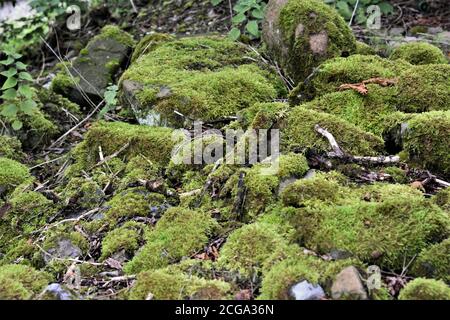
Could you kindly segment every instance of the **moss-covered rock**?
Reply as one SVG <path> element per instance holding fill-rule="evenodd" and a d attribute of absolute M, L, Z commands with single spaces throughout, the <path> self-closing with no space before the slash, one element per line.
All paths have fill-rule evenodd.
<path fill-rule="evenodd" d="M 179 261 L 182 257 L 188 257 L 192 255 L 198 250 L 202 249 L 207 243 L 209 238 L 214 232 L 218 226 L 217 222 L 207 213 L 199 211 L 195 211 L 178 207 L 174 207 L 167 210 L 151 232 L 149 232 L 146 238 L 146 245 L 134 256 L 133 260 L 126 264 L 124 270 L 128 273 L 132 273 L 164 267 L 171 263 Z"/>
<path fill-rule="evenodd" d="M 23 160 L 25 156 L 22 150 L 21 142 L 15 137 L 11 137 L 3 135 L 0 135 L 0 157 L 14 160 L 19 161 Z"/>
<path fill-rule="evenodd" d="M 97 102 L 102 99 L 104 93 L 109 83 L 113 82 L 113 78 L 121 66 L 126 60 L 131 50 L 135 43 L 131 35 L 121 30 L 116 26 L 105 26 L 102 30 L 100 34 L 91 39 L 86 48 L 81 51 L 81 55 L 75 59 L 72 65 L 67 66 L 67 69 L 61 66 L 61 70 L 53 80 L 52 85 L 52 89 L 56 92 L 61 94 L 80 104 L 84 103 L 86 98 L 81 94 L 81 90 L 92 100 Z"/>
<path fill-rule="evenodd" d="M 68 205 L 82 209 L 90 209 L 97 208 L 104 201 L 105 195 L 103 191 L 95 181 L 88 179 L 76 177 L 77 178 L 72 178 L 64 188 L 60 195 L 66 205 Z"/>
<path fill-rule="evenodd" d="M 401 291 L 399 297 L 400 300 L 450 300 L 450 288 L 444 282 L 432 279 L 417 278 L 406 285 Z"/>
<path fill-rule="evenodd" d="M 331 59 L 321 64 L 317 73 L 306 83 L 300 83 L 290 94 L 291 100 L 295 103 L 306 100 L 310 100 L 317 96 L 324 95 L 324 94 L 337 91 L 340 85 L 345 84 L 350 84 L 359 83 L 365 80 L 378 77 L 391 79 L 398 77 L 401 72 L 411 67 L 409 63 L 402 60 L 393 61 L 373 55 L 362 55 L 356 54 L 345 58 L 343 57 Z"/>
<path fill-rule="evenodd" d="M 220 252 L 218 262 L 219 266 L 231 271 L 239 272 L 242 276 L 250 277 L 261 272 L 263 265 L 273 253 L 275 251 L 287 246 L 287 242 L 269 225 L 261 223 L 253 223 L 242 227 L 234 231 L 229 237 Z"/>
<path fill-rule="evenodd" d="M 16 161 L 6 158 L 0 157 L 0 195 L 2 194 L 11 192 L 14 188 L 29 179 L 31 176 L 28 168 Z"/>
<path fill-rule="evenodd" d="M 47 274 L 36 270 L 30 267 L 23 265 L 14 265 L 5 265 L 0 267 L 0 300 L 27 300 L 37 296 L 45 287 L 51 279 Z"/>
<path fill-rule="evenodd" d="M 145 300 L 150 296 L 156 300 L 180 300 L 184 299 L 215 300 L 221 300 L 229 297 L 231 288 L 228 283 L 218 280 L 206 280 L 195 276 L 191 276 L 178 272 L 172 272 L 167 269 L 160 269 L 158 270 L 143 272 L 138 275 L 136 283 L 131 290 L 129 297 L 132 300 Z"/>
<path fill-rule="evenodd" d="M 145 36 L 140 40 L 133 51 L 133 54 L 131 60 L 132 63 L 142 56 L 150 52 L 156 48 L 160 45 L 166 42 L 175 40 L 176 39 L 173 35 L 161 33 L 153 33 Z"/>
<path fill-rule="evenodd" d="M 450 110 L 448 111 L 433 111 L 420 114 L 412 118 L 408 123 L 407 130 L 403 138 L 403 152 L 410 164 L 447 176 L 450 176 L 450 160 L 448 147 L 450 144 Z"/>
<path fill-rule="evenodd" d="M 124 250 L 126 254 L 133 255 L 138 248 L 143 239 L 146 228 L 147 227 L 143 224 L 132 221 L 129 221 L 122 226 L 111 231 L 107 233 L 102 242 L 102 251 L 101 260 L 103 260 L 122 250 Z"/>
<path fill-rule="evenodd" d="M 320 1 L 312 0 L 272 0 L 268 3 L 266 16 L 263 25 L 263 39 L 270 53 L 274 58 L 286 71 L 289 76 L 296 82 L 304 80 L 320 63 L 328 59 L 353 53 L 356 49 L 356 41 L 351 30 L 340 15 L 333 9 Z"/>
<path fill-rule="evenodd" d="M 85 136 L 83 142 L 78 145 L 73 151 L 73 155 L 76 161 L 73 167 L 67 172 L 67 176 L 80 174 L 81 170 L 90 171 L 100 162 L 99 151 L 100 146 L 105 157 L 113 154 L 124 148 L 118 157 L 126 162 L 139 155 L 141 155 L 156 165 L 160 166 L 165 166 L 170 160 L 172 150 L 178 141 L 172 138 L 172 130 L 165 128 L 141 126 L 142 125 L 132 125 L 122 122 L 117 122 L 109 123 L 101 121 L 94 124 Z"/>
<path fill-rule="evenodd" d="M 422 251 L 414 262 L 411 272 L 414 276 L 439 279 L 445 281 L 447 284 L 450 283 L 450 239 L 446 239 L 440 243 L 433 245 L 426 249 Z"/>
<path fill-rule="evenodd" d="M 355 54 L 366 55 L 375 55 L 376 53 L 375 49 L 365 43 L 360 41 L 356 41 L 356 49 Z"/>
<path fill-rule="evenodd" d="M 406 112 L 419 112 L 439 110 L 450 110 L 450 65 L 435 65 L 423 65 L 410 68 L 402 73 L 399 78 L 398 86 L 398 99 L 397 106 L 398 110 Z"/>
<path fill-rule="evenodd" d="M 409 43 L 403 44 L 394 49 L 389 58 L 392 60 L 402 59 L 414 65 L 433 64 L 446 64 L 448 63 L 443 52 L 437 47 L 433 45 L 426 42 L 413 42 Z"/>
<path fill-rule="evenodd" d="M 224 38 L 212 37 L 194 37 L 165 42 L 141 57 L 124 73 L 121 79 L 123 102 L 132 109 L 141 124 L 180 126 L 187 119 L 174 112 L 178 112 L 191 119 L 206 120 L 215 120 L 232 115 L 237 111 L 259 101 L 270 101 L 276 97 L 281 86 L 274 74 L 261 68 L 254 62 L 256 56 L 245 46 Z"/>

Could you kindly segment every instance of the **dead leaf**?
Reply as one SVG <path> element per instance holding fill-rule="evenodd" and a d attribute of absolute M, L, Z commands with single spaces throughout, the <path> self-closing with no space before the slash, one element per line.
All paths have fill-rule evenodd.
<path fill-rule="evenodd" d="M 413 182 L 412 182 L 410 186 L 415 189 L 422 190 L 420 191 L 425 192 L 425 187 L 424 189 L 423 185 L 421 181 L 415 181 Z"/>
<path fill-rule="evenodd" d="M 238 300 L 251 300 L 252 296 L 252 291 L 249 289 L 245 289 L 240 291 L 235 295 L 235 299 Z"/>
<path fill-rule="evenodd" d="M 123 268 L 122 264 L 119 261 L 112 258 L 108 258 L 105 262 L 107 265 L 113 269 L 120 270 L 124 269 Z"/>

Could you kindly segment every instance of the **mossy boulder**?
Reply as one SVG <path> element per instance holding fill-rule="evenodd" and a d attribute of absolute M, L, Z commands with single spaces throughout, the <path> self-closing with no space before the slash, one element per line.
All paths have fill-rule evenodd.
<path fill-rule="evenodd" d="M 83 91 L 87 97 L 95 102 L 99 102 L 102 98 L 108 84 L 113 82 L 113 78 L 116 74 L 121 66 L 125 63 L 135 43 L 132 36 L 115 26 L 105 26 L 102 30 L 100 34 L 91 39 L 85 49 L 81 50 L 80 55 L 70 64 L 65 67 L 61 65 L 61 70 L 53 80 L 52 85 L 52 90 L 65 96 L 73 101 L 81 104 L 85 104 L 87 98 L 80 92 Z"/>
<path fill-rule="evenodd" d="M 341 57 L 329 60 L 320 65 L 319 69 L 311 78 L 308 82 L 299 84 L 290 94 L 291 101 L 295 104 L 313 99 L 314 97 L 337 91 L 341 84 L 353 84 L 362 82 L 362 81 L 377 77 L 390 79 L 398 77 L 401 72 L 411 67 L 409 63 L 403 60 L 392 61 L 375 55 L 364 55 L 357 54 L 347 57 Z"/>
<path fill-rule="evenodd" d="M 355 155 L 371 155 L 383 153 L 384 143 L 382 139 L 334 115 L 326 113 L 308 109 L 302 106 L 291 108 L 284 104 L 280 103 L 272 103 L 270 111 L 262 109 L 255 117 L 252 123 L 252 127 L 256 129 L 267 128 L 279 128 L 281 133 L 280 135 L 281 147 L 282 152 L 303 152 L 309 150 L 314 150 L 320 152 L 332 151 L 328 140 L 315 131 L 315 126 L 319 125 L 332 133 L 341 147 L 348 152 Z M 355 137 L 359 138 L 355 142 Z"/>
<path fill-rule="evenodd" d="M 212 36 L 208 37 L 193 37 L 164 42 L 135 61 L 120 79 L 123 101 L 135 114 L 141 124 L 154 125 L 182 126 L 186 119 L 191 119 L 207 121 L 220 119 L 227 116 L 233 115 L 239 110 L 259 101 L 269 101 L 277 97 L 279 91 L 282 87 L 280 82 L 273 73 L 263 69 L 254 62 L 258 57 L 244 45 L 220 37 Z"/>
<path fill-rule="evenodd" d="M 448 62 L 444 54 L 441 49 L 431 44 L 424 42 L 413 42 L 409 43 L 403 44 L 394 49 L 389 58 L 392 60 L 402 59 L 414 65 L 435 64 L 447 64 Z"/>
<path fill-rule="evenodd" d="M 263 39 L 269 52 L 273 57 L 296 83 L 305 79 L 319 64 L 328 59 L 353 53 L 356 49 L 356 41 L 351 30 L 337 11 L 318 0 L 270 0 L 267 7 L 266 15 L 263 25 Z"/>
<path fill-rule="evenodd" d="M 0 195 L 11 192 L 16 187 L 27 180 L 31 178 L 31 176 L 28 168 L 17 161 L 2 157 L 0 157 Z"/>
<path fill-rule="evenodd" d="M 434 64 L 432 65 L 427 65 L 415 66 L 406 70 L 400 75 L 398 85 L 398 99 L 397 106 L 398 110 L 406 112 L 418 112 L 442 110 L 443 111 L 450 109 L 450 64 Z"/>
<path fill-rule="evenodd" d="M 170 159 L 172 150 L 178 141 L 172 135 L 172 130 L 166 128 L 142 126 L 143 125 L 133 125 L 122 122 L 118 122 L 108 123 L 103 121 L 99 121 L 93 125 L 84 137 L 83 142 L 78 145 L 73 151 L 73 156 L 76 162 L 72 168 L 68 171 L 67 175 L 77 175 L 83 170 L 91 171 L 100 162 L 99 151 L 100 146 L 104 156 L 112 155 L 122 149 L 122 152 L 118 155 L 119 159 L 127 161 L 139 155 L 143 156 L 159 167 L 167 165 Z"/>
<path fill-rule="evenodd" d="M 356 41 L 356 49 L 355 54 L 366 55 L 375 55 L 376 53 L 375 49 L 365 43 L 360 41 Z"/>
<path fill-rule="evenodd" d="M 38 271 L 31 267 L 23 265 L 15 265 L 12 264 L 8 265 L 0 266 L 0 300 L 28 300 L 36 297 L 44 289 L 51 279 L 48 274 Z"/>
<path fill-rule="evenodd" d="M 160 269 L 158 270 L 143 272 L 138 275 L 137 280 L 129 295 L 129 299 L 134 300 L 144 300 L 150 298 L 157 300 L 178 300 L 187 299 L 194 300 L 198 299 L 203 300 L 225 300 L 230 293 L 231 288 L 228 283 L 218 280 L 207 280 L 195 276 L 191 276 L 178 272 L 173 272 L 167 269 Z"/>
<path fill-rule="evenodd" d="M 450 287 L 443 282 L 438 280 L 430 279 L 417 278 L 406 285 L 401 291 L 399 296 L 399 300 L 450 300 Z"/>
<path fill-rule="evenodd" d="M 169 34 L 159 33 L 152 33 L 143 37 L 137 44 L 133 51 L 133 54 L 131 60 L 132 64 L 134 62 L 142 56 L 150 52 L 156 48 L 160 45 L 166 42 L 175 40 L 176 39 L 173 35 Z"/>
<path fill-rule="evenodd" d="M 137 273 L 141 271 L 150 270 L 165 267 L 171 263 L 177 262 L 184 257 L 188 257 L 192 255 L 197 251 L 202 249 L 208 242 L 209 237 L 217 230 L 218 226 L 217 222 L 211 217 L 209 213 L 191 210 L 179 207 L 174 207 L 167 210 L 162 217 L 157 223 L 154 229 L 149 232 L 146 238 L 146 244 L 138 252 L 130 262 L 126 264 L 124 270 L 128 273 Z"/>
<path fill-rule="evenodd" d="M 411 271 L 412 274 L 419 277 L 432 278 L 439 279 L 445 281 L 448 285 L 450 282 L 450 239 L 446 239 L 440 243 L 433 245 L 426 249 L 422 251 L 414 262 Z"/>
<path fill-rule="evenodd" d="M 407 122 L 407 129 L 403 138 L 403 153 L 407 161 L 411 164 L 445 176 L 450 176 L 450 159 L 448 149 L 450 142 L 450 110 L 448 111 L 435 111 L 423 113 L 416 116 Z"/>

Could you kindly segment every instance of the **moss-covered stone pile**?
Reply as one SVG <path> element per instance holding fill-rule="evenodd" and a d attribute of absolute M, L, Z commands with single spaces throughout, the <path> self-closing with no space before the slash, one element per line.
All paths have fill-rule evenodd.
<path fill-rule="evenodd" d="M 253 299 L 294 299 L 290 288 L 304 281 L 322 288 L 327 299 L 450 299 L 449 241 L 450 231 L 450 192 L 444 181 L 450 177 L 449 65 L 438 58 L 435 48 L 419 45 L 431 55 L 416 55 L 401 47 L 388 59 L 373 55 L 371 48 L 357 43 L 341 18 L 331 9 L 314 0 L 270 1 L 266 24 L 279 23 L 282 44 L 272 41 L 270 30 L 265 33 L 267 47 L 287 74 L 292 74 L 297 88 L 288 92 L 274 70 L 257 53 L 246 46 L 218 35 L 181 38 L 163 34 L 151 34 L 142 38 L 131 57 L 131 64 L 119 79 L 121 105 L 104 120 L 89 119 L 80 131 L 81 141 L 62 156 L 47 158 L 51 150 L 32 153 L 21 133 L 0 136 L 0 299 L 44 299 L 46 286 L 61 282 L 82 299 Z M 237 147 L 245 147 L 251 133 L 267 129 L 280 129 L 280 154 L 277 171 L 270 171 L 273 155 L 259 159 L 259 163 L 178 163 L 178 159 L 197 159 L 188 153 L 198 149 L 204 154 L 211 153 L 209 146 L 225 147 L 226 142 L 221 133 L 226 129 L 251 130 L 236 139 Z M 53 89 L 36 93 L 42 106 L 39 110 L 60 135 L 74 125 L 59 111 L 63 108 L 79 115 L 86 109 L 66 100 L 74 96 L 62 89 L 68 73 L 60 73 L 53 82 Z M 123 41 L 124 47 L 131 47 L 135 41 L 118 29 L 107 28 L 91 42 Z M 389 285 L 383 272 L 380 285 L 372 288 L 370 280 L 373 268 L 400 275 L 398 283 L 405 280 L 405 288 Z M 194 120 L 207 121 L 207 127 L 220 130 L 187 140 L 177 129 L 191 129 Z M 317 124 L 332 134 L 346 156 L 332 158 L 330 142 L 317 131 Z M 377 164 L 352 159 L 352 155 L 377 157 L 398 154 L 400 162 Z M 366 93 L 338 88 L 349 84 L 364 86 Z M 55 174 L 47 174 L 39 166 L 56 165 Z M 44 139 L 37 147 L 48 146 L 52 141 Z M 84 50 L 76 61 L 92 55 Z M 346 281 L 350 269 L 354 281 Z"/>

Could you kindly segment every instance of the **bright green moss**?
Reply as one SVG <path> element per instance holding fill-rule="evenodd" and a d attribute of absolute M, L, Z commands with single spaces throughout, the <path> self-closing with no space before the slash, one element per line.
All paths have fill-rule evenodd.
<path fill-rule="evenodd" d="M 13 264 L 0 267 L 0 300 L 24 300 L 31 299 L 42 291 L 51 279 L 48 275 L 25 265 L 11 265 Z"/>
<path fill-rule="evenodd" d="M 440 243 L 432 245 L 428 248 L 423 250 L 419 255 L 415 261 L 412 267 L 411 272 L 414 276 L 422 277 L 439 279 L 445 281 L 446 283 L 450 283 L 450 239 L 446 239 Z"/>
<path fill-rule="evenodd" d="M 131 95 L 136 97 L 139 103 L 139 107 L 134 107 L 139 117 L 146 118 L 150 114 L 155 112 L 163 116 L 157 121 L 181 127 L 185 119 L 178 116 L 173 111 L 177 111 L 193 119 L 214 120 L 232 115 L 237 111 L 259 101 L 271 100 L 277 96 L 276 86 L 279 81 L 269 72 L 260 68 L 248 58 L 255 56 L 246 47 L 230 40 L 218 37 L 192 37 L 166 42 L 142 57 L 125 72 L 121 79 L 122 85 L 126 79 L 143 87 L 132 92 L 124 92 L 125 96 Z"/>
<path fill-rule="evenodd" d="M 320 1 L 314 0 L 290 0 L 282 3 L 277 2 L 269 3 L 263 34 L 263 38 L 270 52 L 295 82 L 302 81 L 322 62 L 333 57 L 337 57 L 354 52 L 356 48 L 356 42 L 351 30 L 340 15 L 336 11 Z"/>
<path fill-rule="evenodd" d="M 173 35 L 168 34 L 156 33 L 147 35 L 139 41 L 135 48 L 131 59 L 132 63 L 142 56 L 150 52 L 165 42 L 172 41 L 176 39 Z"/>
<path fill-rule="evenodd" d="M 129 47 L 133 47 L 135 46 L 135 42 L 131 35 L 126 32 L 122 30 L 118 27 L 114 25 L 108 25 L 104 27 L 103 27 L 100 34 L 95 37 L 94 40 L 107 39 L 113 39 L 122 44 Z"/>
<path fill-rule="evenodd" d="M 446 176 L 450 176 L 450 159 L 449 155 L 450 137 L 450 110 L 445 112 L 439 111 L 435 111 L 423 113 L 416 116 L 408 122 L 408 129 L 404 137 L 403 150 L 408 156 L 408 160 L 410 164 L 429 170 L 436 173 L 440 173 Z"/>
<path fill-rule="evenodd" d="M 450 110 L 450 65 L 442 65 L 429 65 L 415 66 L 401 73 L 398 84 L 398 98 L 397 107 L 400 111 L 409 112 L 419 112 L 439 110 Z"/>
<path fill-rule="evenodd" d="M 136 125 L 132 125 L 122 122 L 107 123 L 100 121 L 90 128 L 89 132 L 84 136 L 84 141 L 75 148 L 73 154 L 77 161 L 73 170 L 76 171 L 85 170 L 89 171 L 100 161 L 99 156 L 99 147 L 101 147 L 105 157 L 118 151 L 128 144 L 130 145 L 120 153 L 119 158 L 126 162 L 140 154 L 158 166 L 166 165 L 169 161 L 172 150 L 176 143 L 172 138 L 172 130 L 165 128 Z"/>
<path fill-rule="evenodd" d="M 373 262 L 384 268 L 401 269 L 404 259 L 410 259 L 431 243 L 438 242 L 446 238 L 449 232 L 449 218 L 445 213 L 418 194 L 404 191 L 407 186 L 396 185 L 397 190 L 393 190 L 393 186 L 379 193 L 362 190 L 361 199 L 355 199 L 344 204 L 331 206 L 320 203 L 289 211 L 288 219 L 295 226 L 298 233 L 298 239 L 307 247 L 322 253 L 328 253 L 334 250 L 344 251 L 366 262 Z M 383 189 L 383 185 L 377 188 Z"/>
<path fill-rule="evenodd" d="M 234 231 L 229 237 L 220 252 L 218 262 L 219 266 L 231 271 L 239 272 L 242 276 L 250 277 L 261 272 L 261 269 L 266 260 L 271 256 L 274 251 L 287 245 L 284 239 L 270 225 L 259 223 L 253 223 L 242 227 Z"/>
<path fill-rule="evenodd" d="M 115 224 L 121 217 L 128 217 L 130 218 L 138 216 L 145 217 L 149 215 L 152 207 L 162 205 L 166 199 L 163 195 L 155 193 L 150 193 L 143 188 L 132 188 L 121 192 L 113 197 L 107 204 L 109 208 L 105 215 L 105 216 L 111 223 Z"/>
<path fill-rule="evenodd" d="M 102 242 L 102 251 L 101 260 L 105 260 L 107 258 L 120 251 L 120 250 L 124 250 L 128 254 L 133 255 L 134 253 L 139 247 L 140 242 L 142 242 L 144 234 L 144 230 L 146 229 L 145 225 L 133 221 L 129 221 L 122 226 L 113 230 L 106 234 Z"/>
<path fill-rule="evenodd" d="M 279 169 L 276 174 L 280 179 L 282 179 L 294 177 L 299 178 L 305 175 L 309 168 L 308 163 L 306 159 L 303 155 L 299 154 L 292 153 L 288 153 L 288 154 L 280 156 L 279 161 Z"/>
<path fill-rule="evenodd" d="M 76 206 L 81 209 L 90 209 L 97 208 L 104 201 L 105 195 L 101 188 L 99 187 L 97 183 L 89 179 L 81 178 L 72 178 L 68 183 L 63 190 L 60 195 L 66 205 Z"/>
<path fill-rule="evenodd" d="M 22 150 L 21 142 L 16 138 L 3 135 L 0 135 L 0 157 L 6 158 L 18 161 L 22 160 L 25 156 Z"/>
<path fill-rule="evenodd" d="M 16 241 L 11 241 L 11 243 L 4 252 L 6 253 L 0 260 L 0 265 L 14 263 L 20 260 L 20 264 L 28 265 L 34 267 L 41 267 L 43 264 L 43 260 L 40 249 L 29 240 L 31 239 L 23 238 Z"/>
<path fill-rule="evenodd" d="M 444 282 L 432 279 L 417 278 L 406 285 L 401 291 L 399 296 L 399 300 L 450 300 L 450 289 Z"/>
<path fill-rule="evenodd" d="M 405 171 L 400 168 L 396 167 L 387 167 L 383 169 L 383 172 L 390 175 L 395 183 L 404 184 L 408 182 L 408 178 Z"/>
<path fill-rule="evenodd" d="M 378 77 L 385 78 L 397 78 L 401 72 L 411 67 L 410 64 L 402 60 L 392 61 L 373 55 L 360 55 L 356 54 L 345 58 L 337 58 L 329 60 L 322 64 L 316 75 L 305 86 L 302 82 L 291 94 L 291 99 L 295 101 L 310 100 L 316 96 L 323 95 L 327 93 L 334 92 L 343 84 L 351 84 Z"/>
<path fill-rule="evenodd" d="M 56 65 L 57 73 L 51 84 L 51 91 L 62 95 L 66 97 L 70 95 L 70 92 L 73 87 L 80 83 L 80 78 L 76 76 L 71 77 L 68 72 L 66 68 L 70 68 L 70 63 L 60 63 Z"/>
<path fill-rule="evenodd" d="M 374 49 L 367 44 L 363 42 L 359 41 L 356 41 L 356 49 L 355 54 L 364 55 L 375 55 L 376 53 Z"/>
<path fill-rule="evenodd" d="M 382 139 L 357 127 L 350 123 L 330 114 L 307 109 L 301 106 L 292 109 L 282 117 L 277 122 L 271 121 L 266 122 L 267 128 L 276 123 L 280 128 L 282 133 L 280 137 L 282 152 L 293 151 L 301 152 L 312 149 L 321 152 L 332 151 L 328 140 L 315 131 L 314 126 L 319 125 L 332 133 L 342 149 L 354 155 L 373 155 L 382 153 L 384 143 Z M 267 117 L 262 111 L 255 118 L 254 123 Z"/>
<path fill-rule="evenodd" d="M 131 158 L 126 165 L 124 173 L 124 177 L 122 178 L 120 183 L 122 188 L 126 188 L 130 184 L 138 182 L 140 179 L 150 181 L 155 180 L 159 176 L 160 172 L 160 168 L 151 161 L 142 155 L 138 155 L 138 156 Z"/>
<path fill-rule="evenodd" d="M 450 188 L 446 188 L 444 189 L 443 189 L 438 192 L 433 196 L 432 201 L 437 205 L 448 212 L 450 212 Z"/>
<path fill-rule="evenodd" d="M 230 285 L 225 282 L 217 280 L 207 280 L 194 276 L 190 276 L 177 272 L 173 273 L 166 269 L 144 272 L 139 274 L 136 283 L 132 289 L 129 296 L 130 300 L 146 300 L 151 293 L 153 299 L 158 300 L 180 300 L 184 299 L 203 300 L 217 300 L 226 299 L 230 292 Z"/>
<path fill-rule="evenodd" d="M 131 273 L 137 273 L 141 271 L 155 269 L 167 266 L 169 264 L 178 261 L 182 258 L 191 256 L 198 250 L 200 250 L 207 244 L 209 236 L 215 231 L 218 226 L 217 222 L 211 218 L 209 213 L 191 210 L 178 207 L 174 207 L 167 210 L 151 232 L 146 237 L 147 244 L 136 254 L 132 261 L 125 265 L 124 272 Z"/>
<path fill-rule="evenodd" d="M 448 64 L 447 60 L 445 57 L 443 52 L 437 47 L 431 44 L 424 42 L 412 42 L 410 43 L 403 44 L 394 49 L 390 57 L 391 61 L 392 60 L 402 59 L 414 65 L 435 64 Z"/>
<path fill-rule="evenodd" d="M 13 160 L 1 157 L 0 158 L 0 185 L 1 193 L 12 191 L 14 187 L 15 187 L 22 183 L 31 177 L 30 173 L 27 167 Z"/>

